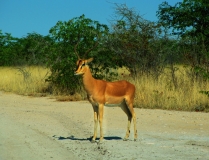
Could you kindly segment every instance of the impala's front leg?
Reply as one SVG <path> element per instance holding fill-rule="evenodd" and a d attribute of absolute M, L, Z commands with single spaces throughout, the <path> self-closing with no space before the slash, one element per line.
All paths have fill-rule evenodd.
<path fill-rule="evenodd" d="M 97 106 L 93 106 L 94 114 L 94 134 L 92 138 L 91 142 L 95 142 L 97 136 L 97 132 L 98 118 L 98 107 Z"/>
<path fill-rule="evenodd" d="M 104 105 L 103 104 L 99 104 L 99 116 L 100 130 L 100 140 L 98 141 L 102 142 L 103 138 L 103 117 Z"/>

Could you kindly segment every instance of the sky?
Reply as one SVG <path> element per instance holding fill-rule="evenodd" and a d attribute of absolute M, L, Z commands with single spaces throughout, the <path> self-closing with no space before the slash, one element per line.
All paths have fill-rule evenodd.
<path fill-rule="evenodd" d="M 174 5 L 178 2 L 182 2 L 182 0 L 0 0 L 0 29 L 4 33 L 11 33 L 13 37 L 17 37 L 20 38 L 25 36 L 29 33 L 33 33 L 34 32 L 45 36 L 49 34 L 49 30 L 59 21 L 67 21 L 75 17 L 79 17 L 84 13 L 86 18 L 98 21 L 102 24 L 110 25 L 109 21 L 113 19 L 115 3 L 120 4 L 126 4 L 128 8 L 132 8 L 136 10 L 144 19 L 151 21 L 157 21 L 156 12 L 160 3 L 167 1 L 170 5 Z"/>

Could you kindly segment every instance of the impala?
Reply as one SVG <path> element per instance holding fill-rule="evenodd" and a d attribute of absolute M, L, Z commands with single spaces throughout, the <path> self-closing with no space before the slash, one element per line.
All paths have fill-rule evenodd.
<path fill-rule="evenodd" d="M 80 59 L 77 52 L 76 51 L 77 43 L 74 49 L 75 49 L 75 53 L 76 53 L 78 57 L 77 63 L 77 68 L 75 72 L 75 75 L 82 75 L 84 88 L 87 93 L 87 97 L 90 103 L 92 104 L 94 113 L 94 133 L 91 141 L 94 143 L 97 137 L 97 125 L 99 120 L 100 128 L 100 137 L 99 142 L 102 142 L 103 138 L 103 120 L 104 106 L 113 105 L 120 106 L 121 108 L 126 114 L 128 118 L 128 124 L 126 134 L 123 140 L 128 140 L 128 139 L 130 132 L 130 127 L 132 119 L 133 119 L 134 127 L 134 140 L 138 139 L 137 138 L 136 121 L 136 117 L 133 106 L 134 99 L 135 93 L 135 86 L 127 81 L 123 80 L 121 81 L 109 82 L 102 80 L 100 80 L 93 78 L 90 69 L 88 65 L 93 59 L 94 58 L 86 59 Z M 88 52 L 90 51 L 89 49 Z"/>

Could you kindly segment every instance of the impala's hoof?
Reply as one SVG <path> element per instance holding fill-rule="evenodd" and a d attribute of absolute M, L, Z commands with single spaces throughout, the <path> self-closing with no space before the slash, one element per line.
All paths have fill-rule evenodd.
<path fill-rule="evenodd" d="M 103 140 L 99 140 L 98 144 L 102 144 L 103 142 Z"/>
<path fill-rule="evenodd" d="M 128 141 L 128 138 L 123 138 L 123 141 Z"/>
<path fill-rule="evenodd" d="M 135 143 L 137 140 L 135 137 L 134 139 Z"/>
<path fill-rule="evenodd" d="M 91 143 L 95 143 L 97 141 L 93 139 L 92 138 Z"/>

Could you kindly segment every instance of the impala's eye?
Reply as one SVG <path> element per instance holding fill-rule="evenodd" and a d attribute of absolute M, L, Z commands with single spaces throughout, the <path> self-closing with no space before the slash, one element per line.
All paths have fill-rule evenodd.
<path fill-rule="evenodd" d="M 85 66 L 85 63 L 84 63 L 80 66 L 83 67 Z"/>
<path fill-rule="evenodd" d="M 81 66 L 81 69 L 84 65 L 85 67 L 85 63 L 84 62 Z"/>

